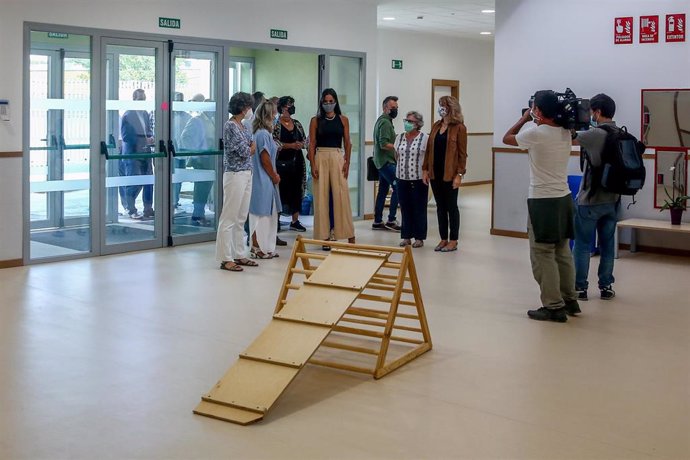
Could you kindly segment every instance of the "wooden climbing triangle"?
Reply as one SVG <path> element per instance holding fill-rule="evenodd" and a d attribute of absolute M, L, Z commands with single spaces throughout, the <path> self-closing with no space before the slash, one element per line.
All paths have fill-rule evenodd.
<path fill-rule="evenodd" d="M 352 244 L 305 239 L 300 236 L 296 240 L 271 322 L 210 391 L 203 396 L 193 413 L 245 425 L 261 420 L 296 376 L 307 363 L 371 375 L 377 380 L 431 349 L 432 344 L 411 249 Z M 322 246 L 330 247 L 330 252 L 322 252 Z"/>

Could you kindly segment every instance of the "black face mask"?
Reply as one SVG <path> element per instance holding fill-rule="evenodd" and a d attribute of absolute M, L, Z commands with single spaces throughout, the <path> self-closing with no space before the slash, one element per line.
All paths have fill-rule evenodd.
<path fill-rule="evenodd" d="M 390 110 L 389 115 L 392 119 L 394 119 L 396 118 L 398 114 L 398 109 L 396 108 L 394 108 Z"/>
<path fill-rule="evenodd" d="M 290 115 L 294 115 L 295 113 L 295 107 L 293 106 L 289 107 L 288 108 L 288 112 Z"/>

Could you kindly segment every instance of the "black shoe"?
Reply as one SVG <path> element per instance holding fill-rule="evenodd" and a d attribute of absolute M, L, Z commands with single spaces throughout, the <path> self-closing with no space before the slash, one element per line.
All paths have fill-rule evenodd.
<path fill-rule="evenodd" d="M 562 323 L 567 322 L 567 316 L 564 307 L 559 308 L 555 309 L 551 309 L 544 307 L 542 307 L 536 310 L 529 310 L 528 313 L 529 318 L 536 320 L 543 321 L 551 321 L 558 322 Z"/>
<path fill-rule="evenodd" d="M 155 212 L 153 209 L 143 210 L 143 216 L 146 218 L 151 218 L 155 216 Z"/>
<path fill-rule="evenodd" d="M 573 300 L 571 301 L 566 301 L 565 304 L 564 309 L 567 315 L 574 316 L 582 312 L 580 308 L 577 300 Z"/>
<path fill-rule="evenodd" d="M 385 228 L 389 230 L 397 232 L 401 232 L 401 228 L 397 223 L 396 221 L 391 221 L 393 222 L 388 222 L 385 224 Z"/>
<path fill-rule="evenodd" d="M 577 300 L 580 301 L 588 301 L 588 298 L 587 289 L 577 289 L 578 296 Z"/>
<path fill-rule="evenodd" d="M 212 225 L 211 221 L 208 220 L 204 217 L 198 217 L 192 216 L 191 219 L 192 224 L 198 226 L 210 226 Z"/>
<path fill-rule="evenodd" d="M 615 291 L 611 288 L 610 284 L 609 286 L 601 287 L 600 288 L 600 298 L 603 300 L 609 300 L 615 297 Z"/>
<path fill-rule="evenodd" d="M 372 226 L 372 230 L 386 230 L 386 227 L 384 223 L 382 222 L 378 222 L 380 223 L 373 223 Z"/>
<path fill-rule="evenodd" d="M 291 230 L 299 232 L 304 232 L 307 230 L 306 229 L 301 223 L 299 220 L 295 220 L 297 221 L 291 223 L 289 227 L 290 229 Z"/>
<path fill-rule="evenodd" d="M 278 237 L 276 237 L 276 245 L 279 246 L 287 246 L 287 242 L 283 240 Z"/>

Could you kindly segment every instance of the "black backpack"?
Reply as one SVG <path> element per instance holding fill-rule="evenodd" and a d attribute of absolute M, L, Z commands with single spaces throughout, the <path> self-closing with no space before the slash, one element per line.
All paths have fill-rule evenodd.
<path fill-rule="evenodd" d="M 583 150 L 584 156 L 590 164 L 592 180 L 592 189 L 599 187 L 609 192 L 623 195 L 634 196 L 643 186 L 647 175 L 642 156 L 647 147 L 634 136 L 628 132 L 625 126 L 619 128 L 609 125 L 602 125 L 598 127 L 603 129 L 607 134 L 604 146 L 601 153 L 601 167 L 593 167 L 587 153 Z"/>

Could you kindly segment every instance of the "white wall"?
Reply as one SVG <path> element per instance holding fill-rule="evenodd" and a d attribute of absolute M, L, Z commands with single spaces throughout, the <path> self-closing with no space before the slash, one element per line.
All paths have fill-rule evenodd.
<path fill-rule="evenodd" d="M 376 4 L 363 0 L 294 0 L 286 3 L 288 8 L 276 7 L 276 1 L 262 0 L 245 1 L 241 0 L 149 0 L 145 1 L 125 0 L 116 1 L 104 0 L 0 0 L 0 60 L 4 72 L 0 81 L 0 99 L 11 100 L 13 118 L 10 123 L 0 123 L 0 151 L 22 151 L 22 138 L 23 26 L 25 21 L 161 34 L 222 39 L 259 43 L 354 51 L 367 52 L 367 120 L 375 120 L 376 44 Z M 22 257 L 21 190 L 16 181 L 0 180 L 0 215 L 6 216 L 9 223 L 0 226 L 0 260 L 18 259 Z M 4 177 L 22 178 L 21 161 L 16 159 L 0 159 L 0 168 Z M 158 17 L 180 18 L 183 23 L 180 30 L 158 28 Z M 288 30 L 289 40 L 271 40 L 268 33 L 270 28 Z"/>
<path fill-rule="evenodd" d="M 518 119 L 529 98 L 536 90 L 545 89 L 563 90 L 569 86 L 579 97 L 590 97 L 600 92 L 610 95 L 617 103 L 616 119 L 619 124 L 626 125 L 635 136 L 640 136 L 641 88 L 690 88 L 690 43 L 664 43 L 665 14 L 690 12 L 690 0 L 667 0 L 654 2 L 639 0 L 580 0 L 573 2 L 562 0 L 496 0 L 496 20 L 494 82 L 494 146 L 507 147 L 500 142 L 504 134 Z M 494 224 L 496 229 L 525 231 L 526 203 L 523 198 L 518 205 L 513 198 L 527 195 L 528 180 L 524 173 L 526 165 L 516 166 L 516 157 L 498 167 L 507 168 L 495 182 Z M 637 195 L 639 203 L 624 213 L 624 217 L 669 218 L 653 208 L 654 164 L 647 159 L 647 186 Z M 639 15 L 659 14 L 662 25 L 659 44 L 638 44 Z M 614 17 L 634 16 L 634 43 L 630 45 L 613 45 Z M 646 240 L 643 244 L 663 247 L 664 241 Z M 570 174 L 576 173 L 579 169 L 571 159 Z M 519 167 L 520 174 L 510 174 L 510 168 Z"/>
<path fill-rule="evenodd" d="M 491 132 L 493 128 L 493 42 L 480 39 L 476 40 L 462 39 L 436 35 L 388 30 L 378 30 L 377 68 L 378 82 L 376 112 L 380 114 L 380 103 L 387 95 L 395 95 L 399 97 L 400 114 L 395 121 L 396 132 L 402 132 L 402 120 L 407 110 L 418 110 L 424 117 L 427 125 L 423 128 L 427 133 L 431 126 L 431 79 L 460 80 L 459 94 L 467 128 L 469 133 Z M 468 143 L 468 173 L 465 182 L 491 180 L 491 136 L 470 136 Z M 393 59 L 403 59 L 403 70 L 395 70 L 390 67 Z"/>
<path fill-rule="evenodd" d="M 662 23 L 661 34 L 664 30 L 663 23 L 666 14 L 685 12 L 690 15 L 690 0 L 676 0 L 652 1 L 646 0 L 580 0 L 576 1 L 554 0 L 496 0 L 495 64 L 494 93 L 494 144 L 502 147 L 501 138 L 520 116 L 520 109 L 526 106 L 529 98 L 536 90 L 545 89 L 563 90 L 569 86 L 579 97 L 590 97 L 603 91 L 617 102 L 616 121 L 629 127 L 636 136 L 640 135 L 641 88 L 690 88 L 690 43 L 665 43 L 662 35 L 658 44 L 638 44 L 639 15 L 659 14 Z M 629 45 L 613 45 L 614 17 L 634 16 L 635 43 Z"/>

